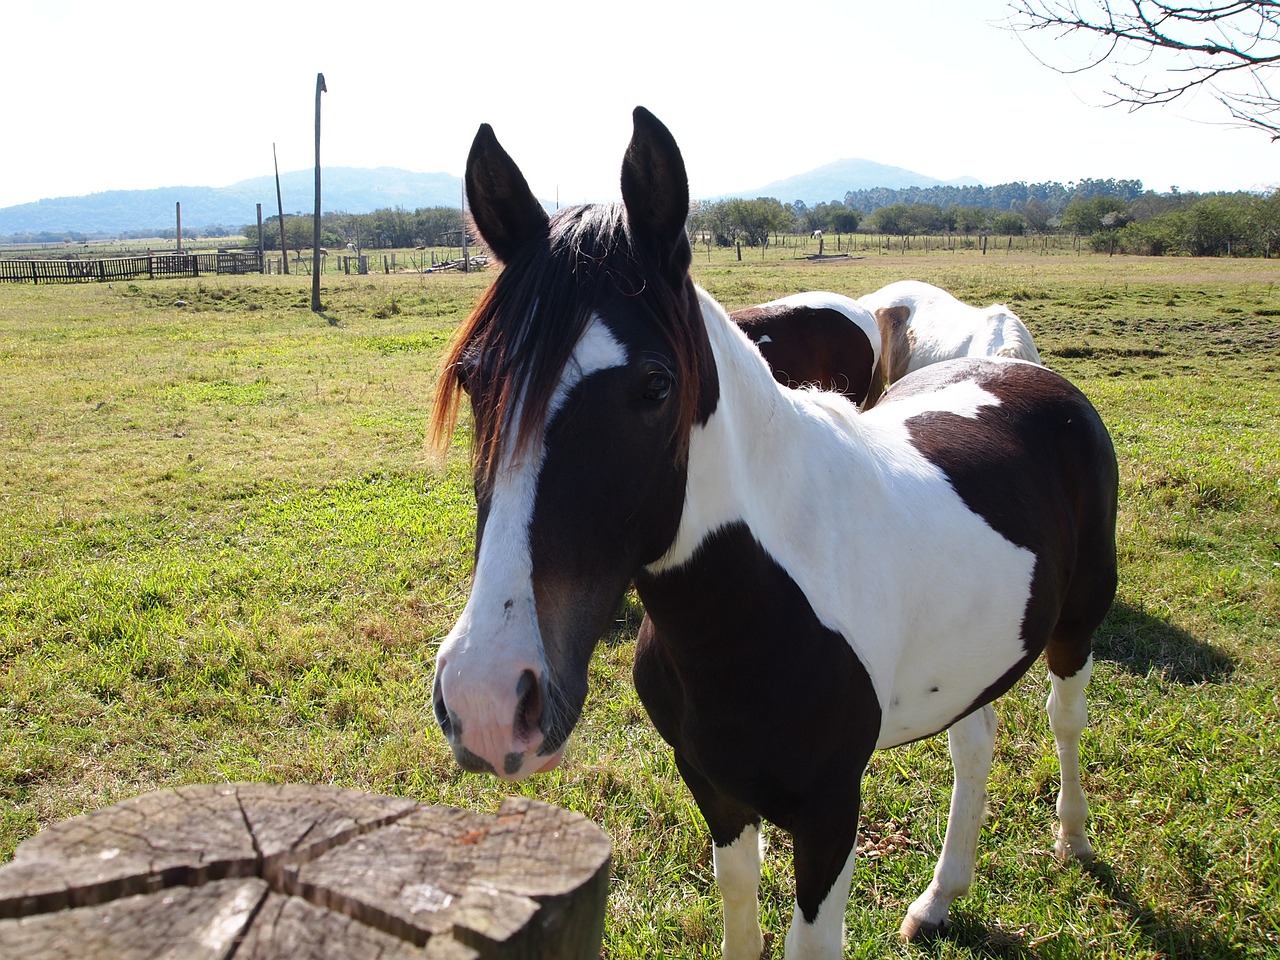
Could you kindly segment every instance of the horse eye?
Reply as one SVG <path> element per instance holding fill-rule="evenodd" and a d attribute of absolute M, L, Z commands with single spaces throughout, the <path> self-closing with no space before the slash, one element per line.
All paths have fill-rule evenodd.
<path fill-rule="evenodd" d="M 471 390 L 471 380 L 475 371 L 475 363 L 458 362 L 454 366 L 454 373 L 459 387 L 470 396 Z"/>
<path fill-rule="evenodd" d="M 664 369 L 655 369 L 649 373 L 642 396 L 646 401 L 657 402 L 665 400 L 671 392 L 674 386 L 674 377 Z"/>

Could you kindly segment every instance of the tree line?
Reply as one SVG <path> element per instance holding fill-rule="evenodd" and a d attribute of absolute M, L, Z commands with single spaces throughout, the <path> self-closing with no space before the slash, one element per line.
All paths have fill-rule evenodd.
<path fill-rule="evenodd" d="M 1062 235 L 1074 237 L 1096 251 L 1150 255 L 1273 256 L 1280 252 L 1280 189 L 1264 194 L 1244 192 L 1199 193 L 1143 191 L 1139 180 L 1084 180 L 1070 184 L 1007 184 L 994 187 L 942 187 L 849 191 L 844 199 L 810 205 L 797 201 L 787 204 L 775 198 L 735 199 L 693 203 L 689 225 L 699 242 L 755 247 L 767 245 L 780 235 L 875 233 L 896 236 L 981 236 Z M 349 243 L 361 250 L 461 245 L 462 213 L 458 208 L 436 207 L 407 210 L 396 207 L 359 214 L 332 212 L 322 215 L 322 246 L 342 250 Z M 285 241 L 289 250 L 307 250 L 313 241 L 310 213 L 284 216 Z M 263 221 L 263 244 L 269 250 L 280 249 L 278 216 Z M 256 223 L 241 228 L 245 246 L 256 247 L 259 237 Z M 199 231 L 202 237 L 227 236 L 231 231 L 216 226 Z M 69 239 L 62 235 L 27 239 L 46 241 Z"/>
<path fill-rule="evenodd" d="M 1245 192 L 1197 193 L 1144 191 L 1139 180 L 1086 180 L 1072 184 L 1008 184 L 997 187 L 942 187 L 848 192 L 845 199 L 808 206 L 799 200 L 787 205 L 775 198 L 733 199 L 694 204 L 690 226 L 700 241 L 722 245 L 762 246 L 780 234 L 873 233 L 900 236 L 1066 235 L 1077 238 L 1098 252 L 1156 255 L 1229 256 L 1272 256 L 1280 252 L 1280 188 L 1267 194 Z"/>
<path fill-rule="evenodd" d="M 460 209 L 447 207 L 420 208 L 410 211 L 398 207 L 379 209 L 369 213 L 353 214 L 339 211 L 321 214 L 321 245 L 327 248 L 342 249 L 349 243 L 359 250 L 376 249 L 403 249 L 424 246 L 457 246 L 461 244 L 462 216 Z M 293 250 L 310 249 L 313 241 L 313 219 L 311 214 L 284 216 L 284 235 L 287 248 Z M 262 223 L 263 245 L 268 250 L 280 249 L 280 217 L 274 216 Z M 246 246 L 257 246 L 259 229 L 255 223 L 242 228 Z"/>

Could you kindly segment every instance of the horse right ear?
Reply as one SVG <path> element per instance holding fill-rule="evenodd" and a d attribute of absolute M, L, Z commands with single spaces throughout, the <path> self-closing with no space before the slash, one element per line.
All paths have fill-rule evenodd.
<path fill-rule="evenodd" d="M 548 215 L 531 191 L 525 178 L 511 158 L 498 142 L 490 125 L 482 123 L 475 137 L 468 157 L 465 175 L 465 185 L 472 219 L 491 252 L 505 264 L 529 241 L 548 236 Z"/>
<path fill-rule="evenodd" d="M 646 245 L 675 283 L 681 282 L 689 269 L 692 254 L 685 227 L 689 212 L 689 194 L 686 170 L 679 148 L 666 126 L 644 107 L 638 106 L 633 111 L 633 135 L 624 157 L 621 175 L 621 189 L 630 227 L 634 235 Z"/>

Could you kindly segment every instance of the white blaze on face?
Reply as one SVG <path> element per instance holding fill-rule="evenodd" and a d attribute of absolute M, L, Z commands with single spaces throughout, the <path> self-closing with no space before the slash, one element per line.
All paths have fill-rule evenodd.
<path fill-rule="evenodd" d="M 519 780 L 548 762 L 534 755 L 544 736 L 539 730 L 517 730 L 518 685 L 526 670 L 545 683 L 547 672 L 533 588 L 530 529 L 545 449 L 540 439 L 521 457 L 515 457 L 509 442 L 503 444 L 477 560 L 471 593 L 462 615 L 440 649 L 437 660 L 440 688 L 445 704 L 462 730 L 460 745 L 491 764 L 501 776 Z M 548 409 L 547 424 L 580 381 L 593 373 L 627 363 L 626 351 L 599 318 L 592 320 L 571 355 Z M 508 769 L 508 757 L 523 755 L 523 761 L 517 770 Z M 518 405 L 508 422 L 518 423 L 520 411 Z"/>

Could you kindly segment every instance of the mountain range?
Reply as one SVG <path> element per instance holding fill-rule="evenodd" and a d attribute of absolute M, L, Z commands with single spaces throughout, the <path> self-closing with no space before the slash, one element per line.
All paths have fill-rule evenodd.
<path fill-rule="evenodd" d="M 179 186 L 140 190 L 107 191 L 76 197 L 50 198 L 0 209 L 0 236 L 71 232 L 87 235 L 107 235 L 148 230 L 173 230 L 177 203 L 181 204 L 183 233 L 221 226 L 234 233 L 256 220 L 256 203 L 262 203 L 264 220 L 277 212 L 275 178 L 263 175 L 224 187 Z M 323 170 L 323 205 L 326 212 L 367 213 L 377 209 L 400 207 L 407 209 L 460 206 L 462 187 L 460 177 L 445 173 L 419 173 L 391 167 L 368 168 L 332 167 Z M 736 191 L 713 199 L 773 197 L 788 203 L 799 199 L 809 205 L 843 199 L 846 190 L 979 183 L 971 177 L 945 182 L 908 170 L 856 158 L 838 161 L 804 173 L 755 188 Z M 313 170 L 283 172 L 280 177 L 285 214 L 310 213 L 314 191 Z"/>

